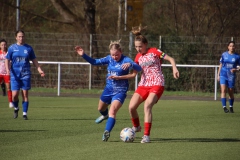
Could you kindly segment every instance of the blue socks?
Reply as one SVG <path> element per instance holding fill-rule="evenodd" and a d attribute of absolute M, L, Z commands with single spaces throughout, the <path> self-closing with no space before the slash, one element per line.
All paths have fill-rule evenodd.
<path fill-rule="evenodd" d="M 15 101 L 11 102 L 13 103 L 15 110 L 18 110 L 18 105 L 19 101 Z"/>
<path fill-rule="evenodd" d="M 226 107 L 226 98 L 221 98 L 222 106 L 225 107 Z"/>
<path fill-rule="evenodd" d="M 24 115 L 26 115 L 28 110 L 29 102 L 24 102 L 23 100 L 22 105 L 22 107 Z M 15 101 L 12 102 L 14 106 L 15 111 L 16 110 L 18 110 L 19 109 L 18 104 L 19 106 L 19 101 L 17 101 L 13 102 Z"/>
<path fill-rule="evenodd" d="M 22 102 L 23 112 L 27 113 L 29 104 L 29 102 L 23 102 L 25 101 Z"/>
<path fill-rule="evenodd" d="M 222 106 L 225 107 L 226 107 L 226 100 L 227 102 L 226 98 L 221 98 Z M 228 100 L 229 102 L 229 106 L 231 106 L 232 107 L 234 103 L 234 99 L 230 99 Z"/>
<path fill-rule="evenodd" d="M 234 99 L 229 99 L 229 104 L 232 108 L 234 101 Z"/>
<path fill-rule="evenodd" d="M 109 131 L 110 133 L 113 128 L 115 124 L 115 120 L 116 121 L 114 118 L 110 117 L 109 117 L 106 124 L 105 130 Z"/>

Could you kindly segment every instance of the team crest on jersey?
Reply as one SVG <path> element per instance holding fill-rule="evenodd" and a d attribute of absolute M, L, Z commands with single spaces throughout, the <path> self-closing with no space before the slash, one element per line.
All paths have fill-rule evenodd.
<path fill-rule="evenodd" d="M 232 58 L 232 62 L 235 62 L 235 58 Z"/>
<path fill-rule="evenodd" d="M 153 57 L 153 53 L 152 54 L 151 52 L 150 57 Z"/>
<path fill-rule="evenodd" d="M 29 52 L 26 50 L 24 50 L 24 53 L 27 54 Z"/>

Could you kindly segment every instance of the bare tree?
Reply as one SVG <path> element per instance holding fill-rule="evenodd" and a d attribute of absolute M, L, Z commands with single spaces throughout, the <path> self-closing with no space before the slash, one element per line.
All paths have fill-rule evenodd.
<path fill-rule="evenodd" d="M 148 30 L 154 34 L 169 35 L 173 33 L 177 35 L 192 36 L 203 36 L 219 37 L 228 35 L 235 36 L 240 36 L 239 25 L 240 17 L 238 16 L 240 13 L 240 0 L 233 0 L 229 1 L 221 0 L 173 0 L 169 1 L 149 0 L 144 0 L 145 3 L 144 8 L 144 24 L 148 25 Z"/>

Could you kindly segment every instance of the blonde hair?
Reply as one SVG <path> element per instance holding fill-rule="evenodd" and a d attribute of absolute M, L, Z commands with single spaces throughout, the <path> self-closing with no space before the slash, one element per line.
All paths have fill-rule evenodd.
<path fill-rule="evenodd" d="M 122 51 L 122 48 L 120 43 L 121 39 L 116 41 L 111 41 L 109 47 L 109 49 L 115 49 L 121 51 Z"/>
<path fill-rule="evenodd" d="M 135 41 L 140 41 L 145 44 L 149 43 L 148 42 L 148 41 L 145 36 L 143 36 L 141 32 L 147 28 L 147 26 L 143 27 L 142 27 L 141 23 L 139 26 L 133 27 L 132 28 L 132 32 L 135 36 Z"/>

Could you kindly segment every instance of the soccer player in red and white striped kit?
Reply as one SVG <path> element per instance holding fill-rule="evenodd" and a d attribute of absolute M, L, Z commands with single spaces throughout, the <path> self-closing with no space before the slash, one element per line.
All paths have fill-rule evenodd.
<path fill-rule="evenodd" d="M 9 107 L 11 108 L 13 107 L 12 98 L 12 93 L 10 89 L 10 75 L 7 75 L 6 67 L 5 65 L 5 61 L 7 53 L 7 41 L 5 39 L 1 39 L 0 42 L 0 82 L 4 81 L 4 82 L 6 86 L 8 98 L 9 103 Z"/>
<path fill-rule="evenodd" d="M 142 70 L 141 80 L 140 81 L 137 89 L 130 100 L 129 109 L 130 114 L 133 126 L 132 128 L 137 132 L 141 131 L 140 121 L 137 109 L 141 103 L 145 101 L 144 106 L 144 135 L 142 138 L 141 143 L 150 143 L 150 132 L 152 124 L 152 110 L 153 106 L 157 103 L 161 96 L 164 91 L 164 76 L 161 69 L 162 61 L 165 60 L 169 61 L 171 63 L 173 71 L 173 76 L 175 79 L 179 78 L 179 72 L 176 66 L 175 60 L 167 54 L 156 48 L 151 48 L 153 47 L 148 48 L 148 42 L 146 38 L 140 33 L 144 29 L 141 25 L 137 27 L 133 27 L 132 32 L 135 36 L 135 48 L 138 52 L 135 58 L 135 62 L 141 66 Z"/>

